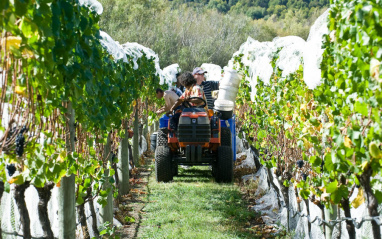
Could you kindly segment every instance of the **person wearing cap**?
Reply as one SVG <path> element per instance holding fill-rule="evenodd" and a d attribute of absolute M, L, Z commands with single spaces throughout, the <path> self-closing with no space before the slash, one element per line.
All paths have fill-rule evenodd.
<path fill-rule="evenodd" d="M 193 71 L 193 73 L 192 73 L 197 82 L 197 86 L 198 84 L 203 90 L 207 100 L 208 107 L 209 109 L 213 109 L 214 107 L 214 100 L 212 96 L 212 91 L 219 90 L 219 81 L 206 81 L 205 75 L 204 74 L 208 72 L 204 70 L 200 67 L 196 67 Z"/>

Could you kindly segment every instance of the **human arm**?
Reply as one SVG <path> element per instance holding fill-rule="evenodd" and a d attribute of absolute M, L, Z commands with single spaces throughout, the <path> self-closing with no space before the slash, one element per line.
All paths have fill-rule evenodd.
<path fill-rule="evenodd" d="M 184 99 L 183 98 L 179 98 L 171 108 L 170 110 L 171 112 L 175 110 L 173 109 L 175 109 L 183 103 Z"/>
<path fill-rule="evenodd" d="M 165 112 L 167 112 L 165 107 L 163 107 L 156 111 L 157 114 L 161 114 Z"/>

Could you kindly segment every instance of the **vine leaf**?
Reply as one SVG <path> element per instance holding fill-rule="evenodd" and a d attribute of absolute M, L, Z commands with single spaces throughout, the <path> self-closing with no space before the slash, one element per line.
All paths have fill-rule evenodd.
<path fill-rule="evenodd" d="M 334 181 L 330 183 L 326 186 L 326 192 L 328 193 L 332 193 L 337 190 L 338 183 L 336 179 L 335 181 Z"/>

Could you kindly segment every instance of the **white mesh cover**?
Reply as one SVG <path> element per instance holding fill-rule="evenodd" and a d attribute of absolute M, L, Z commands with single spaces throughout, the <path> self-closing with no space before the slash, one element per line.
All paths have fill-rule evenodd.
<path fill-rule="evenodd" d="M 110 55 L 112 55 L 115 61 L 122 59 L 123 59 L 124 62 L 128 62 L 127 61 L 126 53 L 120 44 L 112 39 L 106 32 L 102 31 L 100 31 L 100 35 L 101 37 L 100 41 L 102 46 L 108 51 Z"/>
<path fill-rule="evenodd" d="M 260 42 L 249 37 L 246 42 L 242 44 L 239 50 L 234 54 L 232 59 L 228 62 L 228 67 L 233 68 L 234 57 L 243 54 L 242 61 L 245 65 L 249 67 L 249 76 L 248 80 L 253 90 L 251 93 L 252 101 L 256 93 L 255 88 L 258 78 L 268 84 L 273 71 L 271 63 L 272 58 L 278 53 L 278 58 L 275 65 L 283 71 L 283 76 L 286 76 L 296 71 L 302 63 L 304 66 L 304 80 L 309 88 L 314 88 L 319 84 L 321 75 L 320 64 L 321 63 L 323 50 L 321 48 L 323 35 L 327 33 L 327 21 L 328 11 L 327 11 L 317 19 L 315 23 L 312 27 L 307 42 L 301 38 L 296 36 L 291 36 L 276 38 L 271 42 Z"/>
<path fill-rule="evenodd" d="M 222 77 L 221 74 L 222 69 L 219 65 L 207 63 L 203 63 L 201 66 L 201 68 L 208 72 L 205 75 L 207 81 L 220 81 Z"/>
<path fill-rule="evenodd" d="M 153 58 L 154 60 L 156 71 L 160 78 L 160 85 L 164 84 L 165 78 L 159 65 L 159 58 L 157 54 L 151 49 L 134 42 L 135 43 L 126 42 L 128 43 L 123 44 L 122 46 L 125 51 L 126 54 L 133 57 L 134 69 L 138 69 L 138 67 L 137 60 L 142 57 L 144 53 L 148 59 Z"/>
<path fill-rule="evenodd" d="M 101 15 L 103 11 L 103 7 L 101 3 L 100 3 L 96 0 L 79 0 L 80 5 L 87 6 L 90 10 L 95 12 L 99 15 Z"/>
<path fill-rule="evenodd" d="M 162 73 L 164 77 L 165 81 L 165 83 L 169 85 L 170 87 L 173 82 L 177 82 L 176 74 L 180 72 L 181 70 L 178 64 L 173 64 L 168 66 L 164 68 L 163 67 Z"/>

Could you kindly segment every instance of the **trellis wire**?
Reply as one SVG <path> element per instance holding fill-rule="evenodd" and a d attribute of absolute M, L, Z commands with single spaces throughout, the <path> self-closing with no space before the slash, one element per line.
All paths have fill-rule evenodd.
<path fill-rule="evenodd" d="M 382 225 L 381 216 L 370 217 L 370 216 L 363 217 L 359 223 L 356 218 L 342 217 L 340 219 L 325 221 L 327 220 L 322 219 L 317 216 L 312 220 L 309 215 L 295 211 L 291 208 L 289 208 L 286 206 L 284 201 L 281 201 L 281 203 L 282 207 L 287 209 L 291 213 L 291 217 L 294 218 L 298 215 L 301 217 L 305 217 L 307 218 L 309 223 L 318 223 L 318 226 L 322 226 L 324 225 L 329 227 L 333 229 L 336 224 L 346 221 L 352 221 L 352 222 L 357 229 L 360 229 L 363 223 L 369 221 L 373 221 L 373 220 L 380 226 Z"/>
<path fill-rule="evenodd" d="M 362 219 L 358 223 L 356 218 L 342 217 L 340 219 L 332 220 L 327 221 L 317 216 L 313 219 L 309 218 L 311 216 L 304 213 L 300 213 L 299 211 L 295 211 L 291 208 L 287 207 L 284 201 L 280 199 L 280 203 L 281 207 L 286 208 L 291 213 L 291 217 L 294 218 L 298 215 L 303 218 L 303 216 L 307 218 L 309 223 L 315 223 L 320 227 L 324 225 L 332 229 L 339 223 L 346 221 L 351 221 L 354 225 L 356 229 L 360 229 L 361 228 L 363 223 L 366 222 L 370 221 L 374 221 L 379 225 L 377 226 L 382 226 L 382 224 L 381 215 L 372 217 L 368 216 L 360 218 Z M 259 156 L 252 147 L 248 147 L 251 149 L 250 151 L 253 156 L 254 156 L 254 160 L 258 160 L 259 164 L 261 165 L 260 168 L 265 166 L 260 164 Z M 278 187 L 277 190 L 281 190 Z"/>

